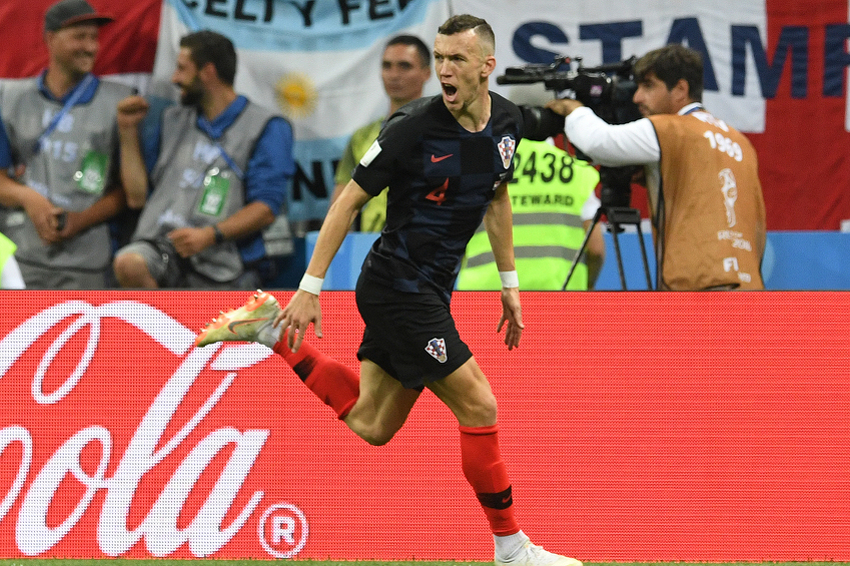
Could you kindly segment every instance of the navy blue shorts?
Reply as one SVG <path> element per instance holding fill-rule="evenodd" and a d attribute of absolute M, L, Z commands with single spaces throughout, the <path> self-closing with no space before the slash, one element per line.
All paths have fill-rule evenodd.
<path fill-rule="evenodd" d="M 359 311 L 366 325 L 362 342 L 357 354 L 359 360 L 367 359 L 375 363 L 406 388 L 422 391 L 426 383 L 444 378 L 456 370 L 472 357 L 471 351 L 460 338 L 449 308 L 436 293 L 409 293 L 401 292 L 372 281 L 361 275 L 356 286 L 356 300 Z"/>

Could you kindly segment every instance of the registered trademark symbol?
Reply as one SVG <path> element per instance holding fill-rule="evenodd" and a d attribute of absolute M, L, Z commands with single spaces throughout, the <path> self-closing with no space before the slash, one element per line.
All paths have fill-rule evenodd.
<path fill-rule="evenodd" d="M 290 558 L 298 554 L 303 548 L 306 543 L 309 532 L 309 525 L 303 512 L 297 506 L 287 503 L 280 503 L 271 506 L 265 511 L 258 523 L 258 534 L 259 540 L 265 550 L 271 555 L 278 558 Z"/>

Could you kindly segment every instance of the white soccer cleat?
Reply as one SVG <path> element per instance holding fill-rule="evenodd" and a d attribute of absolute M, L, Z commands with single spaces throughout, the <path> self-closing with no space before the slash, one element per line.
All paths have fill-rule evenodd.
<path fill-rule="evenodd" d="M 195 340 L 195 345 L 199 347 L 222 341 L 238 341 L 257 342 L 263 328 L 271 325 L 280 311 L 277 300 L 271 295 L 265 292 L 258 290 L 242 307 L 220 314 L 205 326 Z"/>
<path fill-rule="evenodd" d="M 527 540 L 511 557 L 504 559 L 500 559 L 497 555 L 494 560 L 496 566 L 582 566 L 582 562 L 576 559 L 555 554 L 548 551 L 539 546 L 533 544 L 530 540 Z"/>

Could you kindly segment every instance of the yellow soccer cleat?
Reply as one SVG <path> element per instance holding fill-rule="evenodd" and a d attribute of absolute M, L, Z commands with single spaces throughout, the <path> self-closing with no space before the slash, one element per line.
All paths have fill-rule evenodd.
<path fill-rule="evenodd" d="M 195 340 L 195 346 L 200 347 L 220 341 L 238 341 L 257 342 L 261 332 L 266 328 L 270 328 L 280 309 L 277 301 L 271 294 L 258 290 L 243 306 L 225 313 L 221 313 L 205 326 Z"/>

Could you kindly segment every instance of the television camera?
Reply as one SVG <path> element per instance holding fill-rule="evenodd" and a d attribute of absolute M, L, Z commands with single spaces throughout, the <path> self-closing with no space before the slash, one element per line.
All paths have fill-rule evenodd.
<path fill-rule="evenodd" d="M 583 66 L 581 57 L 576 57 L 577 69 L 572 71 L 569 67 L 573 60 L 568 56 L 557 56 L 552 64 L 530 64 L 522 66 L 506 68 L 504 75 L 497 77 L 496 82 L 501 85 L 543 83 L 546 89 L 558 94 L 567 91 L 574 93 L 572 97 L 589 107 L 606 122 L 613 124 L 623 124 L 642 117 L 632 99 L 637 87 L 634 78 L 634 64 L 636 60 L 634 56 L 620 62 L 591 67 Z"/>
<path fill-rule="evenodd" d="M 632 100 L 637 88 L 634 76 L 635 56 L 619 62 L 590 67 L 583 66 L 581 57 L 573 58 L 578 65 L 574 71 L 570 67 L 573 60 L 568 56 L 556 56 L 552 64 L 533 64 L 506 68 L 504 74 L 495 78 L 498 85 L 512 85 L 542 83 L 557 96 L 564 94 L 581 102 L 609 124 L 623 124 L 642 118 L 637 106 Z M 635 225 L 638 233 L 648 288 L 652 288 L 649 266 L 641 229 L 639 212 L 631 207 L 631 180 L 637 168 L 633 166 L 619 167 L 600 167 L 601 205 L 594 218 L 593 225 L 575 258 L 563 287 L 565 289 L 586 246 L 590 233 L 603 215 L 607 218 L 614 242 L 622 287 L 627 288 L 617 234 L 622 231 L 621 225 Z M 521 106 L 527 125 L 527 137 L 531 139 L 543 139 L 563 131 L 563 119 L 546 108 Z M 576 156 L 585 160 L 591 160 L 576 146 Z"/>

